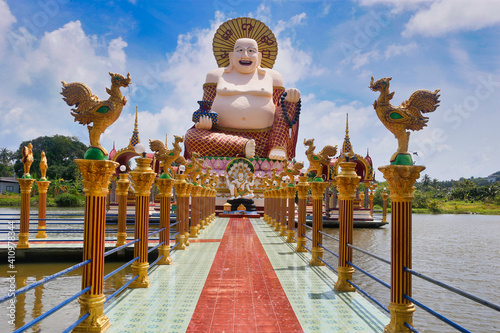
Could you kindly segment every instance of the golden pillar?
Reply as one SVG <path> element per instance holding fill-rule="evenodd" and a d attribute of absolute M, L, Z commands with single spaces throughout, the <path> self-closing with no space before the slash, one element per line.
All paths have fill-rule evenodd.
<path fill-rule="evenodd" d="M 370 190 L 369 197 L 370 213 L 370 217 L 374 218 L 373 217 L 373 208 L 374 204 L 373 203 L 374 195 L 374 191 L 378 185 L 374 183 L 372 183 L 369 187 Z"/>
<path fill-rule="evenodd" d="M 413 313 L 415 310 L 413 303 L 405 299 L 404 295 L 412 296 L 412 283 L 411 274 L 404 271 L 405 267 L 411 270 L 412 266 L 412 259 L 411 255 L 412 245 L 412 205 L 414 186 L 415 181 L 420 177 L 420 172 L 424 170 L 425 166 L 396 165 L 382 166 L 379 169 L 383 174 L 388 183 L 390 193 L 392 213 L 391 214 L 391 300 L 388 309 L 390 310 L 391 318 L 390 322 L 385 328 L 385 332 L 395 333 L 398 332 L 411 332 L 408 328 L 404 326 L 405 322 L 413 326 Z"/>
<path fill-rule="evenodd" d="M 267 223 L 268 218 L 267 214 L 269 202 L 268 204 L 268 191 L 266 188 L 263 192 L 264 196 L 264 207 L 263 216 L 263 220 Z"/>
<path fill-rule="evenodd" d="M 191 215 L 191 222 L 190 237 L 197 238 L 200 231 L 200 227 L 201 197 L 202 186 L 198 185 L 193 186 L 191 193 L 192 198 Z"/>
<path fill-rule="evenodd" d="M 119 175 L 119 180 L 116 182 L 117 186 L 118 207 L 117 238 L 116 247 L 122 246 L 126 243 L 127 231 L 126 233 L 127 207 L 127 199 L 130 182 L 128 179 L 128 173 L 123 173 Z"/>
<path fill-rule="evenodd" d="M 190 206 L 190 199 L 191 193 L 193 186 L 193 184 L 188 182 L 187 185 L 184 200 L 184 211 L 185 221 L 184 234 L 185 238 L 184 239 L 186 246 L 189 246 L 190 228 L 191 223 L 190 212 L 191 211 Z"/>
<path fill-rule="evenodd" d="M 201 194 L 201 208 L 200 217 L 204 226 L 206 226 L 210 223 L 210 219 L 208 217 L 207 209 L 208 203 L 207 205 L 209 189 L 205 186 L 202 187 Z"/>
<path fill-rule="evenodd" d="M 216 198 L 217 192 L 215 188 L 212 188 L 211 191 L 212 195 L 211 196 L 211 205 L 212 217 L 212 221 L 215 221 L 216 217 Z"/>
<path fill-rule="evenodd" d="M 105 296 L 103 292 L 105 237 L 106 215 L 106 198 L 111 177 L 119 163 L 107 160 L 76 159 L 75 162 L 77 164 L 82 175 L 85 195 L 84 238 L 83 251 L 83 261 L 90 260 L 92 261 L 83 267 L 82 278 L 82 290 L 90 286 L 91 289 L 84 294 L 79 298 L 80 308 L 80 317 L 88 313 L 91 315 L 87 318 L 74 329 L 73 332 L 102 332 L 109 328 L 110 324 L 108 319 L 103 312 L 103 305 L 105 301 Z"/>
<path fill-rule="evenodd" d="M 166 228 L 162 232 L 161 230 L 159 237 L 160 238 L 159 242 L 163 243 L 158 249 L 158 256 L 164 256 L 156 263 L 159 265 L 170 265 L 172 261 L 170 254 L 170 217 L 171 203 L 172 189 L 174 182 L 174 180 L 170 178 L 160 178 L 155 181 L 159 190 L 160 202 L 160 229 Z"/>
<path fill-rule="evenodd" d="M 133 276 L 140 275 L 135 281 L 131 283 L 130 288 L 148 288 L 150 284 L 148 273 L 149 266 L 148 257 L 149 213 L 149 199 L 152 185 L 155 180 L 156 175 L 150 166 L 151 159 L 144 157 L 136 158 L 137 167 L 129 173 L 133 182 L 135 197 L 135 239 L 140 239 L 140 241 L 134 244 L 134 257 L 140 257 L 137 261 L 133 262 L 131 266 Z"/>
<path fill-rule="evenodd" d="M 268 223 L 270 227 L 273 227 L 275 222 L 274 223 L 275 213 L 275 190 L 274 188 L 270 188 L 268 194 L 269 198 Z"/>
<path fill-rule="evenodd" d="M 205 194 L 205 187 L 204 185 L 200 185 L 199 196 L 199 228 L 198 233 L 201 233 L 201 230 L 205 228 L 208 223 L 204 218 L 204 207 L 206 198 L 204 192 Z M 194 197 L 193 200 L 194 202 Z"/>
<path fill-rule="evenodd" d="M 307 250 L 302 246 L 306 244 L 307 239 L 304 235 L 306 234 L 306 230 L 305 226 L 306 220 L 306 205 L 307 195 L 309 188 L 309 184 L 307 181 L 307 176 L 300 176 L 298 185 L 297 183 L 298 201 L 298 216 L 297 239 L 297 243 L 296 252 L 306 252 Z"/>
<path fill-rule="evenodd" d="M 39 199 L 38 222 L 38 230 L 36 238 L 47 238 L 46 229 L 46 213 L 47 195 L 47 191 L 51 181 L 37 181 L 38 188 L 39 192 Z"/>
<path fill-rule="evenodd" d="M 365 195 L 364 193 L 360 193 L 359 196 L 360 199 L 359 208 L 365 208 Z"/>
<path fill-rule="evenodd" d="M 184 198 L 186 191 L 187 182 L 186 181 L 186 174 L 177 174 L 175 179 L 174 186 L 176 193 L 177 198 L 176 217 L 176 221 L 179 222 L 176 226 L 176 231 L 177 235 L 175 237 L 176 243 L 175 250 L 185 250 L 186 246 L 184 232 Z"/>
<path fill-rule="evenodd" d="M 274 225 L 275 227 L 274 231 L 279 231 L 281 230 L 282 218 L 282 203 L 283 205 L 282 198 L 282 188 L 278 187 L 275 191 L 276 209 L 276 221 Z"/>
<path fill-rule="evenodd" d="M 384 189 L 382 193 L 383 205 L 383 214 L 381 223 L 382 222 L 387 222 L 387 200 L 389 196 L 386 190 Z"/>
<path fill-rule="evenodd" d="M 280 190 L 280 195 L 281 205 L 280 203 L 281 209 L 281 213 L 280 232 L 280 236 L 287 236 L 287 194 L 286 187 L 282 187 Z"/>
<path fill-rule="evenodd" d="M 312 191 L 313 207 L 313 216 L 312 247 L 311 251 L 312 253 L 312 257 L 310 261 L 310 266 L 322 266 L 325 264 L 320 260 L 323 256 L 324 249 L 319 246 L 322 245 L 322 234 L 319 232 L 323 230 L 323 205 L 322 201 L 324 192 L 328 185 L 328 183 L 323 181 L 314 181 L 309 183 Z"/>
<path fill-rule="evenodd" d="M 271 227 L 276 229 L 277 225 L 279 229 L 280 204 L 279 189 L 280 188 L 276 188 L 272 190 L 273 206 L 272 204 L 273 210 L 273 214 L 272 223 Z"/>
<path fill-rule="evenodd" d="M 21 200 L 20 223 L 20 227 L 19 240 L 17 246 L 18 249 L 22 249 L 29 248 L 29 230 L 30 208 L 30 197 L 32 186 L 35 180 L 27 178 L 17 178 L 19 183 L 21 191 Z"/>
<path fill-rule="evenodd" d="M 352 244 L 353 234 L 353 205 L 360 177 L 355 172 L 356 162 L 340 162 L 341 172 L 335 178 L 338 190 L 338 195 L 340 203 L 339 208 L 339 258 L 337 271 L 338 273 L 338 279 L 333 288 L 337 291 L 342 291 L 349 292 L 356 290 L 347 280 L 352 280 L 352 276 L 354 269 L 348 262 L 352 262 L 352 249 L 346 245 Z"/>
<path fill-rule="evenodd" d="M 295 203 L 294 198 L 295 200 L 296 189 L 295 184 L 291 183 L 286 188 L 286 194 L 288 207 L 288 211 L 287 215 L 288 219 L 287 230 L 287 237 L 286 242 L 289 243 L 295 243 L 294 236 L 295 238 L 295 233 L 294 229 L 295 225 Z"/>

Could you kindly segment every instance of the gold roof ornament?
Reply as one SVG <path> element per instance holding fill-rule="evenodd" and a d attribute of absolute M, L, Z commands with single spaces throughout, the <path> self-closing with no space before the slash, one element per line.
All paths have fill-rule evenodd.
<path fill-rule="evenodd" d="M 265 68 L 272 68 L 276 59 L 278 51 L 278 47 L 276 38 L 268 26 L 256 19 L 245 17 L 240 17 L 225 22 L 218 28 L 214 36 L 213 43 L 213 52 L 219 67 L 225 67 L 229 66 L 229 52 L 234 52 L 234 45 L 237 39 L 244 38 L 249 38 L 253 39 L 257 42 L 259 51 L 262 55 L 261 66 Z"/>

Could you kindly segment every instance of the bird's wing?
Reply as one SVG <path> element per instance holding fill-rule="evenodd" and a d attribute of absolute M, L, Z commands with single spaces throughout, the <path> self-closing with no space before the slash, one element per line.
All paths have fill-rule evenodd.
<path fill-rule="evenodd" d="M 161 140 L 150 140 L 149 146 L 150 146 L 151 151 L 155 151 L 155 155 L 160 156 L 167 152 L 167 150 L 164 144 Z"/>
<path fill-rule="evenodd" d="M 337 146 L 327 145 L 321 150 L 320 155 L 325 156 L 333 157 L 334 156 L 337 154 Z"/>
<path fill-rule="evenodd" d="M 438 89 L 433 92 L 426 90 L 418 90 L 413 93 L 407 101 L 403 102 L 403 104 L 406 108 L 411 109 L 417 110 L 422 113 L 434 112 L 439 105 L 440 101 L 439 100 L 440 95 L 438 94 L 440 90 Z"/>

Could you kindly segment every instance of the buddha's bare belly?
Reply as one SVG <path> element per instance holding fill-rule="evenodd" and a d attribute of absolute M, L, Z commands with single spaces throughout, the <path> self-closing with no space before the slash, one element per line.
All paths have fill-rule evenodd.
<path fill-rule="evenodd" d="M 269 127 L 273 125 L 275 108 L 271 98 L 267 96 L 258 96 L 249 94 L 229 95 L 218 95 L 215 98 L 212 107 L 212 111 L 218 113 L 218 125 L 224 127 L 238 129 L 261 129 Z"/>

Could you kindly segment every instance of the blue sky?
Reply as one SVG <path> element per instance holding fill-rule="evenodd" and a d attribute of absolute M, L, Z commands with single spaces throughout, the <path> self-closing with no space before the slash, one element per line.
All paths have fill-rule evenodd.
<path fill-rule="evenodd" d="M 214 32 L 221 23 L 234 17 L 249 16 L 264 21 L 278 38 L 278 57 L 274 68 L 282 74 L 287 88 L 294 87 L 301 91 L 302 103 L 297 160 L 305 160 L 303 138 L 315 138 L 318 151 L 325 144 L 341 145 L 344 137 L 346 113 L 349 113 L 350 139 L 356 152 L 364 156 L 369 148 L 375 167 L 386 165 L 398 145 L 393 136 L 378 120 L 372 105 L 378 94 L 368 89 L 370 78 L 392 77 L 391 90 L 396 92 L 392 103 L 398 105 L 418 89 L 441 90 L 441 106 L 429 116 L 428 128 L 411 134 L 409 151 L 417 152 L 416 162 L 427 167 L 425 173 L 440 180 L 487 176 L 500 169 L 499 143 L 500 61 L 500 0 L 432 0 L 268 1 L 218 0 L 214 1 L 92 1 L 46 0 L 28 1 L 0 0 L 0 95 L 0 146 L 15 150 L 23 140 L 30 140 L 42 135 L 73 135 L 88 145 L 88 135 L 85 127 L 73 122 L 69 107 L 61 100 L 61 81 L 86 83 L 101 99 L 108 99 L 104 89 L 110 85 L 108 72 L 131 73 L 133 83 L 129 89 L 121 89 L 128 100 L 121 117 L 101 136 L 101 142 L 109 150 L 115 141 L 117 149 L 127 146 L 132 131 L 136 104 L 139 110 L 139 129 L 142 142 L 169 137 L 169 146 L 174 134 L 182 136 L 191 125 L 191 115 L 202 96 L 202 87 L 206 73 L 217 66 L 211 48 Z"/>

